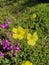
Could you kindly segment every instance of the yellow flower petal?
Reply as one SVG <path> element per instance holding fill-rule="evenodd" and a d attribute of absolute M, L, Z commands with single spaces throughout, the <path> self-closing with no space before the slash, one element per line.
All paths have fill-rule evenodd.
<path fill-rule="evenodd" d="M 20 25 L 17 29 L 18 39 L 20 40 L 24 38 L 25 31 Z"/>
<path fill-rule="evenodd" d="M 27 38 L 28 40 L 32 38 L 32 35 L 29 33 L 28 32 Z"/>
<path fill-rule="evenodd" d="M 16 39 L 18 38 L 18 35 L 17 34 L 13 34 L 13 38 Z"/>
<path fill-rule="evenodd" d="M 28 44 L 32 46 L 33 46 L 37 43 L 32 39 L 31 39 L 27 41 Z"/>
<path fill-rule="evenodd" d="M 25 37 L 21 35 L 18 35 L 18 39 L 21 40 Z"/>
<path fill-rule="evenodd" d="M 16 33 L 18 31 L 16 30 L 18 29 L 14 28 L 13 27 L 12 32 Z"/>
<path fill-rule="evenodd" d="M 30 61 L 26 61 L 25 64 L 26 65 L 30 65 Z"/>
<path fill-rule="evenodd" d="M 27 61 L 23 64 L 21 65 L 34 65 L 29 61 Z"/>
<path fill-rule="evenodd" d="M 22 33 L 24 30 L 20 25 L 17 29 L 18 31 Z"/>
<path fill-rule="evenodd" d="M 19 26 L 17 29 L 17 33 L 20 34 L 22 34 L 23 36 L 24 32 L 24 29 L 23 28 Z"/>
<path fill-rule="evenodd" d="M 30 65 L 33 65 L 31 62 Z"/>

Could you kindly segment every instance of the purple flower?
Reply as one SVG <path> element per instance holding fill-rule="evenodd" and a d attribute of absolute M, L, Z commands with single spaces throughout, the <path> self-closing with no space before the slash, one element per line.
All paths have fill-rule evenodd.
<path fill-rule="evenodd" d="M 21 47 L 17 46 L 14 48 L 19 52 L 20 52 L 20 48 Z"/>
<path fill-rule="evenodd" d="M 6 23 L 4 25 L 4 23 L 0 25 L 0 27 L 6 29 L 11 22 L 9 19 L 6 19 Z"/>
<path fill-rule="evenodd" d="M 1 24 L 0 27 L 5 29 L 6 28 L 8 27 L 8 24 Z"/>
<path fill-rule="evenodd" d="M 14 54 L 15 56 L 15 54 L 16 49 L 19 53 L 20 51 L 20 47 L 16 46 L 10 46 L 10 50 L 13 56 Z"/>
<path fill-rule="evenodd" d="M 14 46 L 10 46 L 10 50 L 14 50 L 16 48 Z"/>
<path fill-rule="evenodd" d="M 9 49 L 13 57 L 14 54 L 15 56 L 15 46 L 10 46 L 10 48 Z"/>
<path fill-rule="evenodd" d="M 4 57 L 6 55 L 4 53 L 0 52 L 0 57 Z"/>
<path fill-rule="evenodd" d="M 3 49 L 6 50 L 7 48 L 8 46 L 9 48 L 10 44 L 9 40 L 5 39 L 2 44 L 3 45 Z"/>

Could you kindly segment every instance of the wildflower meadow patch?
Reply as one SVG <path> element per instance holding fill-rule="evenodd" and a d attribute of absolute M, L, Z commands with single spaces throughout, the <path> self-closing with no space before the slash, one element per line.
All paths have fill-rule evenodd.
<path fill-rule="evenodd" d="M 28 0 L 10 0 L 6 1 L 8 0 L 4 1 L 6 0 L 1 0 L 0 3 L 0 65 L 49 65 L 49 2 L 48 4 L 46 0 L 44 1 L 39 1 L 41 2 L 34 0 L 30 0 L 32 1 Z"/>

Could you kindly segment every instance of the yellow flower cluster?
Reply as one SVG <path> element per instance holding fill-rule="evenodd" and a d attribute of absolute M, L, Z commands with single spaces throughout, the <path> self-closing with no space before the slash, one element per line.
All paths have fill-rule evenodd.
<path fill-rule="evenodd" d="M 21 65 L 32 65 L 34 64 L 29 61 L 27 61 L 23 64 Z"/>
<path fill-rule="evenodd" d="M 26 38 L 26 34 L 28 33 L 28 30 L 27 29 L 23 29 L 20 25 L 18 28 L 13 28 L 12 30 L 13 34 L 13 38 L 16 39 L 22 40 L 25 36 Z"/>
<path fill-rule="evenodd" d="M 38 39 L 37 32 L 35 32 L 32 36 L 29 32 L 27 36 L 28 43 L 29 45 L 34 46 L 36 42 Z"/>
<path fill-rule="evenodd" d="M 16 28 L 13 28 L 12 30 L 13 34 L 13 38 L 16 39 L 22 40 L 23 38 L 27 39 L 27 43 L 32 46 L 34 46 L 36 42 L 38 39 L 37 31 L 36 33 L 35 31 L 33 35 L 28 32 L 28 29 L 24 29 L 20 26 Z"/>

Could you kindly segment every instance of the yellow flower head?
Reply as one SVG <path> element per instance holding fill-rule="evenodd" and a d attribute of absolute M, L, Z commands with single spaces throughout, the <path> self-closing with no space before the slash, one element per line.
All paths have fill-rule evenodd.
<path fill-rule="evenodd" d="M 23 34 L 25 33 L 23 28 L 20 26 L 17 28 L 17 33 L 20 34 L 24 35 Z"/>
<path fill-rule="evenodd" d="M 24 38 L 25 31 L 20 25 L 17 29 L 18 39 L 20 40 Z"/>
<path fill-rule="evenodd" d="M 37 40 L 38 40 L 38 36 L 36 31 L 32 36 L 30 33 L 28 33 L 27 38 L 28 41 L 27 42 L 29 45 L 34 46 Z"/>
<path fill-rule="evenodd" d="M 23 64 L 21 65 L 34 65 L 29 61 L 27 61 Z"/>
<path fill-rule="evenodd" d="M 33 14 L 32 17 L 34 20 L 36 18 L 36 14 Z"/>
<path fill-rule="evenodd" d="M 31 65 L 33 64 L 29 61 L 26 61 L 25 65 Z"/>
<path fill-rule="evenodd" d="M 26 34 L 25 35 L 26 31 L 27 30 L 23 29 L 20 25 L 18 28 L 13 28 L 12 32 L 15 32 L 13 34 L 13 38 L 16 39 L 22 40 Z"/>
<path fill-rule="evenodd" d="M 17 31 L 16 27 L 15 29 L 14 27 L 12 30 L 13 33 L 16 33 Z"/>

